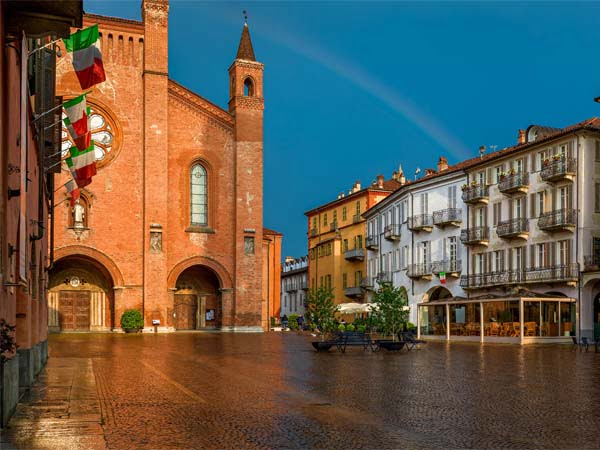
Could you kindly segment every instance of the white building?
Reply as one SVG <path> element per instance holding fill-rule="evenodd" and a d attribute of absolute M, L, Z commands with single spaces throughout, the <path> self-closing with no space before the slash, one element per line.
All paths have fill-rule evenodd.
<path fill-rule="evenodd" d="M 293 314 L 302 315 L 306 314 L 307 302 L 308 280 L 308 257 L 304 256 L 299 258 L 286 257 L 285 261 L 281 266 L 281 316 Z"/>
<path fill-rule="evenodd" d="M 595 337 L 600 336 L 600 119 L 594 118 L 563 129 L 533 126 L 519 132 L 518 145 L 465 161 L 445 169 L 442 160 L 437 172 L 429 171 L 424 178 L 406 184 L 364 215 L 368 221 L 368 275 L 407 288 L 411 306 L 411 321 L 418 321 L 419 333 L 434 339 L 445 339 L 525 343 L 544 341 L 570 341 L 572 335 Z M 452 211 L 463 214 L 457 220 L 445 222 Z M 439 275 L 441 266 L 446 275 L 446 285 L 442 287 Z M 443 228 L 435 221 L 447 223 Z"/>
<path fill-rule="evenodd" d="M 411 310 L 410 322 L 417 323 L 417 304 L 424 301 L 465 295 L 459 283 L 462 266 L 462 247 L 459 241 L 460 229 L 466 210 L 460 196 L 461 186 L 465 183 L 466 177 L 463 167 L 448 167 L 446 158 L 441 157 L 438 163 L 438 171 L 427 169 L 424 178 L 411 182 L 404 182 L 403 186 L 363 215 L 367 220 L 367 271 L 370 287 L 376 289 L 381 282 L 391 281 L 395 286 L 404 286 L 408 293 Z"/>

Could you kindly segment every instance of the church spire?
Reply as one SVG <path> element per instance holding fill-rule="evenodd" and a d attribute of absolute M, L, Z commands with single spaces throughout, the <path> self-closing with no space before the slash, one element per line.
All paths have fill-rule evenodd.
<path fill-rule="evenodd" d="M 236 57 L 236 59 L 246 60 L 251 61 L 256 61 L 254 52 L 250 36 L 249 29 L 247 22 L 245 22 L 244 25 L 239 45 Z"/>

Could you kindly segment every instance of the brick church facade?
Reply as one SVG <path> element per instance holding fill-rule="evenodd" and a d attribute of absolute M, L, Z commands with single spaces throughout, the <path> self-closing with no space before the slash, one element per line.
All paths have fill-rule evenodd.
<path fill-rule="evenodd" d="M 263 66 L 255 58 L 248 27 L 245 23 L 237 54 L 229 69 L 230 100 L 226 111 L 168 77 L 168 0 L 142 0 L 142 22 L 85 14 L 84 27 L 99 23 L 106 81 L 94 87 L 87 98 L 91 111 L 92 138 L 96 143 L 97 174 L 90 185 L 82 189 L 80 202 L 71 208 L 65 188 L 57 188 L 68 180 L 66 166 L 56 184 L 54 262 L 49 281 L 49 327 L 51 331 L 81 330 L 106 331 L 119 328 L 122 311 L 133 308 L 142 310 L 146 328 L 159 321 L 159 329 L 172 330 L 183 329 L 266 330 L 269 317 L 278 315 L 278 296 L 271 281 L 280 275 L 271 260 L 281 254 L 281 234 L 263 228 Z M 57 64 L 57 94 L 67 99 L 82 93 L 69 60 L 63 57 Z M 63 155 L 69 150 L 69 136 L 63 132 Z"/>

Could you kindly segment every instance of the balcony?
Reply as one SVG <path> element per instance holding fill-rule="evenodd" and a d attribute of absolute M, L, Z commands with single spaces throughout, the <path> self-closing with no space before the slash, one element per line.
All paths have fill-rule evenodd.
<path fill-rule="evenodd" d="M 288 292 L 294 292 L 298 290 L 298 284 L 295 280 L 288 283 L 285 289 Z"/>
<path fill-rule="evenodd" d="M 310 236 L 313 237 L 317 236 L 318 232 L 317 228 L 313 228 L 311 229 L 310 230 Z"/>
<path fill-rule="evenodd" d="M 451 259 L 447 260 L 432 262 L 432 272 L 437 275 L 443 272 L 448 276 L 457 278 L 462 269 L 461 264 L 461 260 Z"/>
<path fill-rule="evenodd" d="M 498 237 L 506 239 L 511 239 L 516 238 L 523 239 L 527 239 L 529 232 L 529 222 L 527 218 L 517 218 L 499 222 L 497 228 L 497 233 Z"/>
<path fill-rule="evenodd" d="M 485 226 L 475 227 L 461 230 L 461 234 L 460 239 L 463 244 L 468 245 L 483 245 L 487 246 L 489 243 L 489 227 Z"/>
<path fill-rule="evenodd" d="M 429 214 L 419 214 L 421 215 L 416 215 L 409 218 L 408 223 L 408 229 L 412 231 L 422 231 L 431 232 L 433 228 L 433 215 Z"/>
<path fill-rule="evenodd" d="M 377 276 L 377 281 L 380 285 L 386 283 L 392 283 L 393 280 L 392 273 L 393 272 L 385 271 L 384 272 L 380 272 Z"/>
<path fill-rule="evenodd" d="M 472 289 L 492 287 L 521 284 L 546 283 L 562 282 L 571 283 L 576 282 L 579 276 L 577 263 L 558 265 L 540 268 L 528 268 L 524 270 L 517 270 L 488 272 L 479 274 L 465 275 L 461 276 L 460 285 L 463 289 Z"/>
<path fill-rule="evenodd" d="M 561 209 L 541 214 L 538 220 L 538 226 L 540 230 L 550 232 L 573 231 L 576 226 L 576 210 L 572 209 Z"/>
<path fill-rule="evenodd" d="M 462 210 L 459 208 L 450 208 L 442 210 L 433 212 L 433 223 L 437 226 L 444 227 L 442 226 L 450 225 L 459 226 L 462 221 Z"/>
<path fill-rule="evenodd" d="M 600 271 L 600 255 L 588 255 L 584 257 L 584 271 Z"/>
<path fill-rule="evenodd" d="M 365 289 L 372 290 L 374 286 L 374 278 L 376 277 L 365 277 L 364 279 L 363 277 L 360 284 L 363 289 Z"/>
<path fill-rule="evenodd" d="M 559 159 L 552 159 L 547 163 L 545 162 L 540 174 L 543 181 L 550 182 L 557 182 L 567 180 L 572 181 L 576 173 L 576 161 L 572 158 L 561 158 Z"/>
<path fill-rule="evenodd" d="M 361 248 L 357 248 L 350 250 L 346 250 L 344 253 L 344 258 L 349 261 L 363 261 L 364 259 L 364 250 Z"/>
<path fill-rule="evenodd" d="M 330 231 L 335 231 L 338 227 L 337 221 L 335 221 L 330 224 Z"/>
<path fill-rule="evenodd" d="M 359 287 L 345 287 L 344 292 L 345 296 L 355 298 L 362 298 L 363 296 L 363 290 Z"/>
<path fill-rule="evenodd" d="M 309 289 L 308 282 L 308 280 L 303 280 L 298 283 L 298 289 L 306 291 Z"/>
<path fill-rule="evenodd" d="M 477 203 L 487 204 L 489 201 L 489 186 L 473 185 L 463 187 L 462 198 L 465 203 L 472 204 L 479 204 Z"/>
<path fill-rule="evenodd" d="M 359 223 L 361 220 L 361 215 L 359 214 L 355 214 L 353 217 L 353 224 Z"/>
<path fill-rule="evenodd" d="M 385 227 L 384 232 L 384 238 L 387 240 L 393 241 L 401 239 L 400 238 L 400 232 L 401 226 L 399 225 L 394 224 L 390 224 Z"/>
<path fill-rule="evenodd" d="M 378 236 L 374 235 L 370 235 L 366 237 L 365 241 L 365 245 L 368 250 L 372 250 L 377 251 L 379 247 L 379 241 Z"/>
<path fill-rule="evenodd" d="M 528 173 L 521 172 L 517 173 L 506 175 L 499 181 L 498 186 L 499 191 L 505 194 L 526 193 L 528 192 L 529 184 L 529 178 Z"/>
<path fill-rule="evenodd" d="M 411 278 L 418 279 L 432 280 L 432 263 L 418 263 L 416 264 L 409 264 L 407 271 L 407 276 Z"/>

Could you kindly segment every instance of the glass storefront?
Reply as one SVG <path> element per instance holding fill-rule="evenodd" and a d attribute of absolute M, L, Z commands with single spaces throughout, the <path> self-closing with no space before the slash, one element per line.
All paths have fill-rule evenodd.
<path fill-rule="evenodd" d="M 481 331 L 480 314 L 480 305 L 477 303 L 469 303 L 467 304 L 452 304 L 449 306 L 450 312 L 450 335 L 459 336 L 480 336 Z"/>
<path fill-rule="evenodd" d="M 574 335 L 575 331 L 576 303 L 571 299 L 524 299 L 490 300 L 460 303 L 439 301 L 419 305 L 420 323 L 420 334 L 424 336 L 446 336 L 448 330 L 450 337 L 459 336 L 482 337 L 483 340 L 498 338 L 518 342 L 525 338 L 537 337 L 542 338 L 562 338 Z M 521 324 L 521 303 L 523 308 L 522 314 L 523 320 Z"/>
<path fill-rule="evenodd" d="M 430 305 L 421 307 L 420 312 L 420 330 L 421 335 L 435 335 L 446 336 L 446 325 L 447 321 L 446 312 L 446 304 L 442 305 Z"/>
<path fill-rule="evenodd" d="M 489 336 L 520 337 L 519 301 L 501 301 L 487 302 L 483 304 L 484 314 L 484 335 Z"/>

